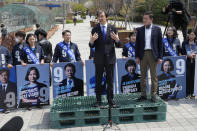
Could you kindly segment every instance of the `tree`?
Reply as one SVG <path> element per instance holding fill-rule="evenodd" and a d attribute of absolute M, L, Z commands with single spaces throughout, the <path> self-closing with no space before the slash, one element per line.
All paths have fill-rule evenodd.
<path fill-rule="evenodd" d="M 135 9 L 136 15 L 135 20 L 138 21 L 142 21 L 142 17 L 145 11 L 152 11 L 154 15 L 154 22 L 160 24 L 160 22 L 164 21 L 166 20 L 166 16 L 162 14 L 162 8 L 166 6 L 168 4 L 168 0 L 137 0 L 136 4 L 136 8 Z"/>
<path fill-rule="evenodd" d="M 86 10 L 85 6 L 83 4 L 73 3 L 72 6 L 73 11 L 75 12 L 79 12 L 84 13 Z"/>

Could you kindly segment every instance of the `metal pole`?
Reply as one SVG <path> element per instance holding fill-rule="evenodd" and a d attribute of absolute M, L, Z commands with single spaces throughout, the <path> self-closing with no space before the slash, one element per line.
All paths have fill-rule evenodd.
<path fill-rule="evenodd" d="M 63 3 L 63 28 L 64 30 L 65 21 L 66 17 L 65 19 L 65 3 Z"/>

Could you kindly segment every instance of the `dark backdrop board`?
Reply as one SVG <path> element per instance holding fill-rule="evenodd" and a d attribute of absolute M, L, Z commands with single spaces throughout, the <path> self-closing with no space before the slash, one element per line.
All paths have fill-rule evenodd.
<path fill-rule="evenodd" d="M 140 76 L 141 78 L 140 73 L 141 75 L 140 71 L 140 67 L 136 62 L 135 58 L 131 58 L 123 59 L 119 58 L 121 59 L 117 59 L 118 78 L 119 89 L 119 93 L 121 93 L 125 94 L 130 93 L 140 92 Z M 129 72 L 128 70 L 130 70 L 130 74 Z M 125 68 L 126 67 L 128 68 Z M 148 87 L 148 84 L 147 85 Z"/>
<path fill-rule="evenodd" d="M 162 64 L 158 65 L 158 70 L 157 68 L 158 74 L 158 95 L 163 99 L 171 99 L 182 98 L 186 97 L 186 60 L 185 56 L 172 57 L 170 56 L 168 57 L 164 57 L 163 60 Z"/>
<path fill-rule="evenodd" d="M 53 98 L 73 96 L 83 96 L 84 94 L 83 74 L 83 66 L 81 62 L 76 62 L 72 63 L 67 62 L 63 63 L 55 63 L 53 66 L 52 72 L 53 86 Z M 66 74 L 67 72 L 67 76 Z"/>
<path fill-rule="evenodd" d="M 0 67 L 0 112 L 6 109 L 15 109 L 17 106 L 17 91 L 16 78 L 15 67 L 11 68 L 12 69 L 4 68 Z"/>
<path fill-rule="evenodd" d="M 93 60 L 88 60 L 84 61 L 87 63 L 85 63 L 86 67 L 85 65 L 86 69 L 86 77 L 87 83 L 86 81 L 87 85 L 87 96 L 91 96 L 95 95 L 95 66 L 93 62 Z M 107 86 L 106 81 L 106 75 L 104 72 L 102 80 L 102 88 L 104 88 L 103 92 L 101 93 L 104 95 L 106 94 L 106 90 Z M 114 72 L 114 94 L 117 94 L 117 86 L 116 73 L 117 75 L 116 71 L 116 67 L 115 65 Z"/>
<path fill-rule="evenodd" d="M 26 66 L 17 65 L 17 78 L 18 96 L 18 102 L 20 107 L 30 106 L 39 105 L 48 105 L 49 103 L 49 81 L 49 64 L 39 65 L 41 64 L 29 64 Z"/>

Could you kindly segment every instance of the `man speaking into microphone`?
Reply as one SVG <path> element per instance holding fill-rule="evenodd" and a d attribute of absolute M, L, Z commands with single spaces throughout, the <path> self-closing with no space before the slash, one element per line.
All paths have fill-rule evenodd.
<path fill-rule="evenodd" d="M 95 55 L 94 59 L 95 67 L 95 71 L 96 81 L 95 90 L 97 102 L 95 103 L 95 107 L 101 107 L 102 105 L 101 96 L 102 92 L 102 88 L 103 89 L 101 84 L 104 70 L 106 71 L 107 94 L 107 98 L 109 106 L 113 107 L 117 107 L 113 100 L 113 88 L 114 70 L 114 66 L 116 61 L 115 46 L 118 47 L 120 47 L 121 43 L 118 36 L 117 31 L 117 29 L 113 26 L 107 23 L 108 14 L 104 11 L 98 11 L 97 15 L 99 22 L 99 24 L 95 27 L 92 29 L 91 34 L 89 45 L 91 48 L 95 48 Z"/>

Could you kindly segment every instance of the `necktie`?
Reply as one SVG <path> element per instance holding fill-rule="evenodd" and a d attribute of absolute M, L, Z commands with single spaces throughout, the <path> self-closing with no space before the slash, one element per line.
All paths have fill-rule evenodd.
<path fill-rule="evenodd" d="M 102 26 L 102 30 L 103 36 L 104 41 L 106 41 L 106 33 L 105 26 Z"/>
<path fill-rule="evenodd" d="M 68 82 L 70 86 L 72 84 L 72 80 L 70 80 Z"/>
<path fill-rule="evenodd" d="M 2 84 L 3 90 L 3 92 L 7 92 L 6 91 L 5 87 L 7 86 L 3 85 Z"/>

